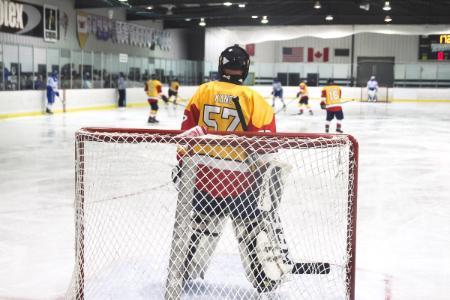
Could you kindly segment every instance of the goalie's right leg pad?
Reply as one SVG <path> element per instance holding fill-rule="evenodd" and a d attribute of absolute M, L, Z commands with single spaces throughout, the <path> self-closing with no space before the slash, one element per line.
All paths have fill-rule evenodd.
<path fill-rule="evenodd" d="M 226 220 L 226 216 L 210 216 L 198 214 L 193 217 L 192 226 L 193 232 L 189 244 L 187 255 L 185 262 L 185 269 L 184 280 L 186 281 L 195 279 L 201 277 L 203 280 L 208 266 L 212 255 L 218 243 Z"/>
<path fill-rule="evenodd" d="M 216 248 L 224 227 L 228 213 L 224 205 L 225 201 L 211 197 L 206 193 L 196 190 L 193 202 L 193 215 L 191 223 L 192 229 L 192 234 L 189 243 L 187 255 L 184 264 L 185 268 L 184 281 L 195 279 L 199 277 L 203 279 L 213 253 Z"/>

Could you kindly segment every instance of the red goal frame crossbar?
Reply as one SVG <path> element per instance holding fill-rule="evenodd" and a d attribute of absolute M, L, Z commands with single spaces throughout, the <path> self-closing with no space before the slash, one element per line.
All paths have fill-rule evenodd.
<path fill-rule="evenodd" d="M 149 141 L 158 141 L 158 138 L 150 135 L 166 135 L 166 137 L 161 137 L 160 141 L 166 141 L 170 135 L 170 142 L 188 142 L 197 143 L 199 138 L 179 137 L 175 137 L 185 131 L 179 130 L 142 129 L 134 128 L 119 128 L 85 127 L 76 132 L 75 137 L 76 142 L 75 157 L 79 164 L 80 174 L 75 173 L 75 186 L 80 186 L 80 194 L 81 200 L 79 206 L 75 205 L 76 215 L 75 221 L 78 223 L 84 216 L 84 141 L 83 136 L 87 133 L 96 134 L 98 138 L 87 141 L 118 142 L 114 139 L 120 136 L 123 140 L 120 142 L 130 142 L 139 143 Z M 347 225 L 347 232 L 351 232 L 348 238 L 347 244 L 349 249 L 350 257 L 346 272 L 349 285 L 349 299 L 354 300 L 355 296 L 356 242 L 357 208 L 358 176 L 359 158 L 359 145 L 357 141 L 353 136 L 344 134 L 349 139 L 351 148 L 349 160 L 350 164 L 354 164 L 349 173 L 349 180 L 353 179 L 353 185 L 349 185 L 348 196 L 348 203 L 353 203 L 348 208 L 348 213 L 351 217 L 351 221 Z M 336 141 L 332 139 L 338 135 L 332 134 L 302 133 L 267 133 L 257 132 L 253 133 L 243 132 L 229 132 L 211 131 L 210 133 L 217 135 L 228 135 L 232 134 L 237 137 L 236 142 L 242 145 L 243 141 L 239 137 L 292 138 L 303 138 L 308 139 L 321 138 L 330 140 L 330 145 L 336 145 Z M 76 229 L 78 234 L 79 240 L 76 244 L 75 252 L 81 263 L 74 267 L 78 268 L 77 277 L 77 282 L 76 299 L 84 299 L 84 225 L 82 221 L 81 224 L 76 224 Z M 292 144 L 288 141 L 278 141 L 276 145 L 280 148 L 288 148 Z M 247 142 L 253 145 L 255 143 L 260 146 L 269 145 L 275 142 L 270 141 L 257 141 Z M 320 144 L 311 141 L 305 143 L 305 148 L 323 145 L 323 140 Z M 205 139 L 209 142 L 219 145 L 224 142 L 217 139 Z M 124 134 L 134 135 L 135 136 L 123 139 Z M 225 142 L 230 145 L 229 139 Z M 143 135 L 137 138 L 136 135 Z M 80 249 L 76 246 L 79 245 Z"/>

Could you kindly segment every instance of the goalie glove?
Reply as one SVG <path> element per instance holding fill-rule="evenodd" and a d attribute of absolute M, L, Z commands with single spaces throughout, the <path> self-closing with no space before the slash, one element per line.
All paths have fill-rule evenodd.
<path fill-rule="evenodd" d="M 205 135 L 207 134 L 207 127 L 198 125 L 194 127 L 185 131 L 184 132 L 177 135 L 174 137 L 195 137 Z"/>

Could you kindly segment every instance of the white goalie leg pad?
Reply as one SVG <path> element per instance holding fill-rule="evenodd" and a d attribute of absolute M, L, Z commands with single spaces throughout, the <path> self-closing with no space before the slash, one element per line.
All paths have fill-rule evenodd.
<path fill-rule="evenodd" d="M 291 272 L 293 265 L 286 263 L 282 249 L 271 223 L 267 220 L 243 220 L 238 218 L 233 221 L 233 225 L 239 245 L 240 254 L 246 274 L 247 278 L 260 293 L 268 292 L 276 288 L 281 282 L 283 275 Z"/>
<path fill-rule="evenodd" d="M 257 179 L 259 187 L 259 194 L 257 200 L 258 204 L 258 208 L 263 211 L 269 212 L 277 208 L 281 200 L 281 196 L 283 191 L 284 183 L 287 176 L 291 171 L 292 167 L 288 165 L 275 160 L 271 160 L 270 162 L 258 162 L 255 164 L 263 164 L 259 169 L 264 169 L 261 174 Z"/>
<path fill-rule="evenodd" d="M 173 234 L 169 259 L 168 273 L 166 282 L 165 299 L 170 300 L 180 299 L 183 288 L 183 276 L 185 272 L 184 263 L 188 250 L 189 240 L 192 234 L 192 218 L 191 218 L 193 209 L 192 204 L 192 200 L 194 197 L 194 181 L 197 168 L 193 167 L 188 156 L 182 158 L 182 165 L 179 179 L 177 183 L 178 195 Z"/>
<path fill-rule="evenodd" d="M 256 243 L 257 255 L 258 261 L 262 263 L 263 270 L 268 278 L 272 280 L 277 281 L 281 280 L 282 276 L 287 273 L 291 271 L 293 266 L 285 263 L 283 257 L 281 246 L 278 242 L 276 236 L 269 237 L 269 233 L 265 231 L 261 231 L 256 238 Z"/>
<path fill-rule="evenodd" d="M 204 279 L 205 273 L 209 265 L 210 259 L 213 253 L 216 248 L 224 227 L 226 220 L 226 216 L 209 216 L 201 214 L 197 214 L 193 217 L 192 224 L 192 234 L 186 259 L 185 260 L 185 269 L 184 280 L 192 280 L 199 277 Z"/>
<path fill-rule="evenodd" d="M 248 162 L 256 168 L 255 172 L 259 173 L 256 178 L 259 192 L 256 198 L 257 206 L 261 213 L 261 217 L 257 220 L 243 220 L 238 218 L 233 221 L 234 230 L 239 243 L 240 253 L 248 279 L 259 292 L 263 292 L 272 290 L 278 286 L 282 279 L 284 274 L 290 273 L 293 268 L 293 263 L 290 257 L 280 217 L 277 210 L 281 201 L 285 181 L 292 168 L 288 165 L 272 159 L 269 154 L 263 157 L 253 158 Z"/>

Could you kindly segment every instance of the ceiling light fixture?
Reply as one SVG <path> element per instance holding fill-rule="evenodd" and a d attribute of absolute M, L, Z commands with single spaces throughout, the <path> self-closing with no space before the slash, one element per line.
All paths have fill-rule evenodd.
<path fill-rule="evenodd" d="M 392 18 L 388 15 L 387 15 L 384 20 L 387 24 L 388 23 L 392 21 Z"/>
<path fill-rule="evenodd" d="M 189 22 L 190 20 L 191 22 L 191 18 L 185 18 L 185 21 Z"/>
<path fill-rule="evenodd" d="M 202 27 L 206 26 L 206 23 L 204 18 L 201 18 L 199 24 L 199 26 L 203 26 Z"/>
<path fill-rule="evenodd" d="M 383 7 L 383 10 L 388 11 L 390 11 L 391 10 L 390 1 L 385 1 L 385 3 Z"/>
<path fill-rule="evenodd" d="M 359 6 L 359 8 L 363 10 L 368 11 L 370 10 L 370 5 L 369 1 L 362 1 Z"/>
<path fill-rule="evenodd" d="M 233 4 L 230 2 L 224 2 L 223 5 L 226 6 L 230 6 Z"/>
<path fill-rule="evenodd" d="M 245 8 L 246 6 L 246 4 L 242 3 L 237 6 L 240 8 Z"/>
<path fill-rule="evenodd" d="M 331 15 L 327 15 L 325 18 L 326 21 L 331 21 L 335 18 Z"/>
<path fill-rule="evenodd" d="M 255 15 L 254 15 L 250 17 L 253 19 L 257 19 L 259 17 Z"/>
<path fill-rule="evenodd" d="M 146 7 L 148 10 L 152 10 L 153 8 L 153 6 L 148 6 Z"/>
<path fill-rule="evenodd" d="M 320 1 L 316 1 L 314 5 L 315 10 L 316 9 L 320 9 L 321 8 L 321 4 Z"/>
<path fill-rule="evenodd" d="M 127 0 L 118 0 L 121 2 L 127 2 Z"/>
<path fill-rule="evenodd" d="M 270 21 L 267 19 L 267 16 L 263 16 L 261 22 L 262 24 L 266 24 Z"/>

